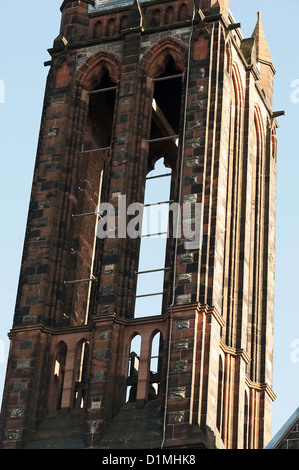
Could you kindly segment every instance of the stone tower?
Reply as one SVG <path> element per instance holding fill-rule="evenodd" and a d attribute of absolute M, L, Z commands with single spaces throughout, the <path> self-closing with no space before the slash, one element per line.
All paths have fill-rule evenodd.
<path fill-rule="evenodd" d="M 276 151 L 277 112 L 272 109 L 273 78 L 275 71 L 262 27 L 260 14 L 252 37 L 244 39 L 230 12 L 228 0 L 118 0 L 63 0 L 61 30 L 50 51 L 48 75 L 14 321 L 9 335 L 11 343 L 0 421 L 1 448 L 142 448 L 146 449 L 205 448 L 245 449 L 263 448 L 271 438 L 272 372 L 275 235 Z"/>

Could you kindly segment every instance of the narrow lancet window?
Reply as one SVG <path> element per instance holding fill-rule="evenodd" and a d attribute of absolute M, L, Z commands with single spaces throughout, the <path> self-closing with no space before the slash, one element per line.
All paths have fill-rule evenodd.
<path fill-rule="evenodd" d="M 164 165 L 162 157 L 156 164 L 155 169 L 148 174 L 146 182 L 142 228 L 137 285 L 137 291 L 135 309 L 135 318 L 147 316 L 161 315 L 164 282 L 165 264 L 166 249 L 168 230 L 169 201 L 171 178 L 171 170 Z"/>
<path fill-rule="evenodd" d="M 58 410 L 61 408 L 62 396 L 64 384 L 65 367 L 66 363 L 67 352 L 67 348 L 66 343 L 62 342 L 58 345 L 57 349 L 54 367 L 54 380 L 53 385 L 52 392 L 50 396 L 50 409 L 54 410 Z"/>
<path fill-rule="evenodd" d="M 163 311 L 163 299 L 165 288 L 165 274 L 168 269 L 166 265 L 169 230 L 169 214 L 172 201 L 171 196 L 173 192 L 173 171 L 176 167 L 178 155 L 181 110 L 182 88 L 182 74 L 175 67 L 173 58 L 169 57 L 163 73 L 153 80 L 154 84 L 152 99 L 152 115 L 148 142 L 149 146 L 148 171 L 145 183 L 144 204 L 141 239 L 137 277 L 137 284 L 135 310 L 134 314 L 135 318 L 149 316 L 161 315 Z"/>
<path fill-rule="evenodd" d="M 130 348 L 128 370 L 127 387 L 126 398 L 126 402 L 136 402 L 138 381 L 139 367 L 141 347 L 141 335 L 136 335 L 131 342 Z"/>
<path fill-rule="evenodd" d="M 79 344 L 77 348 L 76 361 L 76 368 L 75 372 L 76 374 L 75 378 L 74 393 L 74 398 L 73 407 L 77 409 L 83 408 L 85 404 L 86 388 L 86 381 L 88 372 L 89 350 L 89 341 L 84 341 L 83 343 Z"/>
<path fill-rule="evenodd" d="M 98 276 L 100 267 L 100 242 L 97 236 L 98 216 L 98 209 L 108 184 L 108 174 L 107 169 L 109 165 L 111 141 L 112 137 L 116 96 L 116 85 L 112 80 L 107 68 L 103 67 L 95 79 L 88 92 L 89 104 L 82 145 L 80 173 L 78 179 L 78 195 L 76 211 L 74 219 L 74 233 L 72 251 L 73 255 L 70 278 L 75 280 L 75 283 L 67 283 L 67 296 L 68 302 L 66 308 L 68 314 L 74 315 L 78 323 L 87 323 L 96 307 L 96 290 L 94 286 Z"/>
<path fill-rule="evenodd" d="M 160 332 L 157 332 L 152 341 L 151 355 L 150 362 L 150 374 L 149 389 L 148 400 L 153 400 L 157 398 L 160 393 L 161 371 L 161 349 L 163 341 L 162 336 Z"/>

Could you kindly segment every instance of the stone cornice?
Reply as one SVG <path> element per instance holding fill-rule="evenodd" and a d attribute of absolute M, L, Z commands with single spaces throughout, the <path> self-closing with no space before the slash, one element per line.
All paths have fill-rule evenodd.
<path fill-rule="evenodd" d="M 260 392 L 264 392 L 269 396 L 272 401 L 275 401 L 276 397 L 276 396 L 272 389 L 268 383 L 259 383 L 251 381 L 249 377 L 245 375 L 245 381 L 247 386 L 252 389 L 256 390 Z M 247 352 L 243 349 L 242 348 L 238 349 L 230 347 L 225 344 L 221 338 L 220 342 L 220 346 L 224 353 L 229 354 L 233 356 L 242 358 L 246 364 L 249 364 L 251 361 L 250 357 Z"/>
<path fill-rule="evenodd" d="M 237 349 L 226 345 L 222 339 L 220 339 L 220 346 L 224 353 L 225 353 L 229 354 L 233 356 L 242 358 L 246 364 L 249 364 L 251 360 L 250 357 L 246 351 L 242 348 Z"/>
<path fill-rule="evenodd" d="M 192 304 L 176 305 L 169 309 L 162 315 L 128 319 L 126 318 L 120 317 L 114 313 L 112 314 L 99 315 L 92 317 L 91 321 L 87 324 L 71 326 L 53 327 L 46 325 L 43 323 L 33 323 L 26 325 L 17 325 L 12 328 L 8 334 L 8 338 L 12 338 L 17 334 L 21 332 L 38 331 L 42 333 L 53 335 L 70 334 L 74 334 L 80 332 L 86 332 L 90 331 L 99 323 L 112 322 L 116 324 L 120 324 L 126 326 L 145 324 L 162 323 L 168 320 L 171 314 L 171 311 L 185 311 L 196 310 L 198 314 L 212 315 L 222 328 L 225 324 L 224 319 L 215 307 L 210 307 L 206 305 L 202 305 L 199 303 L 194 303 Z"/>
<path fill-rule="evenodd" d="M 98 323 L 112 322 L 116 324 L 120 324 L 126 326 L 157 323 L 161 323 L 167 320 L 169 316 L 169 312 L 167 312 L 160 316 L 154 316 L 129 319 L 120 317 L 115 314 L 98 315 L 93 317 L 91 321 L 87 324 L 73 326 L 53 327 L 48 326 L 43 323 L 38 323 L 26 325 L 18 325 L 13 327 L 7 335 L 10 339 L 19 333 L 33 331 L 38 331 L 42 333 L 53 335 L 78 334 L 76 333 L 82 332 L 82 333 L 91 331 Z"/>
<path fill-rule="evenodd" d="M 197 310 L 198 313 L 202 313 L 206 315 L 210 314 L 214 317 L 221 327 L 225 326 L 225 321 L 221 315 L 218 311 L 216 307 L 211 307 L 207 305 L 202 305 L 199 303 L 192 303 L 194 304 L 190 304 L 174 305 L 172 308 L 173 311 L 188 311 L 193 310 L 191 309 Z"/>
<path fill-rule="evenodd" d="M 251 381 L 246 375 L 245 380 L 246 384 L 249 388 L 254 389 L 260 392 L 265 392 L 269 397 L 272 401 L 275 401 L 276 397 L 277 398 L 274 392 L 268 383 L 258 383 Z"/>

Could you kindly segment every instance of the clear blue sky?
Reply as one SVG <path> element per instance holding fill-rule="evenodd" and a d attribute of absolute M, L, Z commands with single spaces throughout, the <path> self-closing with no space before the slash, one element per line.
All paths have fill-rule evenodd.
<path fill-rule="evenodd" d="M 0 345 L 4 342 L 5 356 L 3 361 L 0 347 L 0 401 L 5 376 L 8 347 L 7 334 L 12 324 L 32 180 L 39 130 L 46 76 L 48 71 L 42 64 L 50 58 L 47 49 L 52 47 L 54 38 L 59 34 L 61 0 L 26 0 L 17 0 L 6 2 L 2 0 L 0 6 L 0 164 L 1 171 L 0 200 L 1 207 L 0 256 Z M 275 343 L 274 358 L 274 391 L 278 397 L 273 406 L 273 433 L 277 432 L 299 405 L 299 361 L 299 355 L 291 345 L 296 341 L 299 348 L 299 321 L 297 295 L 299 288 L 299 244 L 298 189 L 299 161 L 298 157 L 299 115 L 299 103 L 292 102 L 292 82 L 297 79 L 299 84 L 298 30 L 299 0 L 249 0 L 230 0 L 230 8 L 237 22 L 241 22 L 244 37 L 251 36 L 256 22 L 257 11 L 261 10 L 263 25 L 277 71 L 275 78 L 274 110 L 286 110 L 286 117 L 279 118 L 278 143 L 277 231 L 276 264 Z M 5 102 L 1 104 L 1 93 L 3 82 L 5 86 Z"/>

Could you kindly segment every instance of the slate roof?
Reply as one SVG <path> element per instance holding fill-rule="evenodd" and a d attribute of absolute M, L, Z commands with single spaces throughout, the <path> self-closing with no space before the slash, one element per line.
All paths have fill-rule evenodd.
<path fill-rule="evenodd" d="M 276 434 L 265 448 L 266 449 L 277 449 L 289 435 L 293 429 L 299 422 L 299 406 L 296 410 L 282 427 Z"/>

